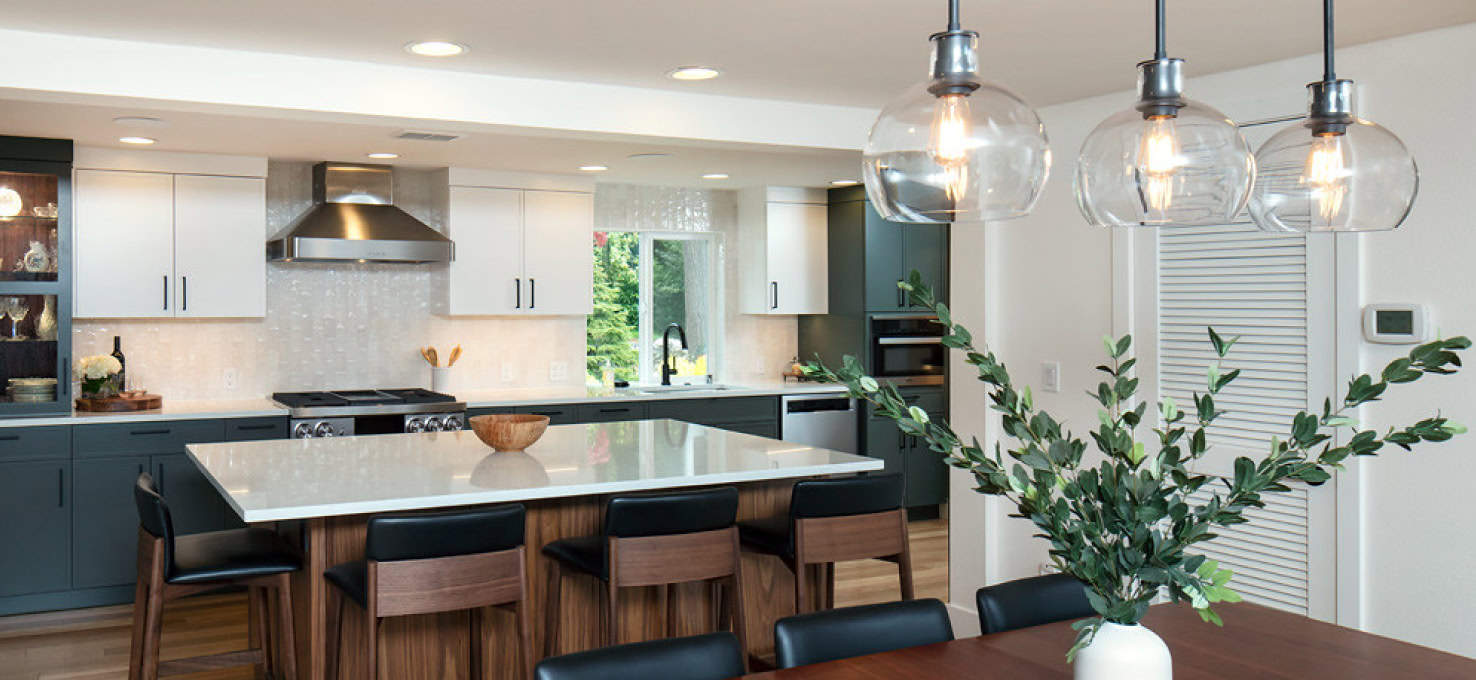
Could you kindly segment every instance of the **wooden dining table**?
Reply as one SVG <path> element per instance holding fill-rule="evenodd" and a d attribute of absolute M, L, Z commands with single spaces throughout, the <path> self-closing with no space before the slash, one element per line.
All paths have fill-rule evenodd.
<path fill-rule="evenodd" d="M 1187 605 L 1164 604 L 1152 607 L 1142 622 L 1165 640 L 1173 657 L 1174 680 L 1287 678 L 1356 680 L 1377 678 L 1476 679 L 1476 660 L 1248 603 L 1216 606 L 1225 621 L 1222 629 L 1204 621 Z M 1013 680 L 1070 678 L 1072 671 L 1064 656 L 1076 633 L 1064 622 L 783 670 L 755 673 L 744 677 L 765 680 L 974 679 L 999 678 Z"/>

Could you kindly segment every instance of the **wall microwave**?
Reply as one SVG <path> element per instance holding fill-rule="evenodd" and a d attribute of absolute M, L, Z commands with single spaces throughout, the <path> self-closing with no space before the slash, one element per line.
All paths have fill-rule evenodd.
<path fill-rule="evenodd" d="M 947 328 L 937 322 L 937 315 L 917 313 L 889 313 L 870 315 L 871 361 L 870 372 L 873 377 L 900 385 L 941 385 L 945 383 L 946 349 L 941 342 Z"/>

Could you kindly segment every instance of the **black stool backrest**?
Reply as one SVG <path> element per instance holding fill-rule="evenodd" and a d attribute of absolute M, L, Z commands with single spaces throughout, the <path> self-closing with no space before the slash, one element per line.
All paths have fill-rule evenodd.
<path fill-rule="evenodd" d="M 954 636 L 945 606 L 937 599 L 915 600 L 844 608 L 787 617 L 775 623 L 775 642 L 776 664 L 782 669 L 952 640 Z"/>
<path fill-rule="evenodd" d="M 613 498 L 608 502 L 604 534 L 608 537 L 626 538 L 689 533 L 722 529 L 734 525 L 738 504 L 738 491 L 732 487 L 719 487 L 710 489 L 670 493 L 626 495 Z"/>
<path fill-rule="evenodd" d="M 525 508 L 521 503 L 468 510 L 456 510 L 433 513 L 375 515 L 369 521 L 365 555 L 368 559 L 379 561 L 425 559 L 494 552 L 515 548 L 524 542 Z"/>
<path fill-rule="evenodd" d="M 134 498 L 140 524 L 144 531 L 153 536 L 164 540 L 163 564 L 172 566 L 175 538 L 175 534 L 170 510 L 168 504 L 159 493 L 150 473 L 144 472 L 139 475 L 135 483 Z"/>
<path fill-rule="evenodd" d="M 903 501 L 903 477 L 899 474 L 879 474 L 830 479 L 816 479 L 797 482 L 793 488 L 789 514 L 792 519 L 816 518 L 868 514 L 899 509 Z"/>
<path fill-rule="evenodd" d="M 535 680 L 722 680 L 742 676 L 744 672 L 742 653 L 737 638 L 729 631 L 703 635 L 613 646 L 545 659 L 535 668 Z"/>
<path fill-rule="evenodd" d="M 982 634 L 990 634 L 1050 623 L 1098 616 L 1087 599 L 1084 585 L 1074 577 L 1066 574 L 1052 574 L 1012 581 L 979 589 L 976 598 Z"/>

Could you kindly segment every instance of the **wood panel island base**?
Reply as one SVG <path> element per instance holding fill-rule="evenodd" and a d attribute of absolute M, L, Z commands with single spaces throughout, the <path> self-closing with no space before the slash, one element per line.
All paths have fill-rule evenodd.
<path fill-rule="evenodd" d="M 468 431 L 345 438 L 191 445 L 190 455 L 247 523 L 300 520 L 306 562 L 293 584 L 298 666 L 303 678 L 325 679 L 329 610 L 339 597 L 321 575 L 331 565 L 363 558 L 367 519 L 373 513 L 517 502 L 527 505 L 526 550 L 535 655 L 543 648 L 552 564 L 539 551 L 544 544 L 562 538 L 600 534 L 605 501 L 614 494 L 721 485 L 734 485 L 740 492 L 740 521 L 785 513 L 794 479 L 880 470 L 879 460 L 669 420 L 654 420 L 551 427 L 543 438 L 524 453 L 494 453 Z M 385 619 L 380 626 L 380 678 L 470 678 L 471 640 L 468 612 Z M 716 601 L 708 584 L 696 583 L 669 587 L 624 588 L 620 594 L 619 640 L 627 642 L 711 631 L 717 619 Z M 793 612 L 793 577 L 775 557 L 744 554 L 742 575 L 743 603 L 750 653 L 765 654 L 772 648 L 772 622 Z M 558 653 L 596 648 L 605 644 L 604 587 L 593 578 L 574 576 L 562 580 Z M 520 678 L 516 619 L 510 611 L 497 607 L 483 616 L 485 678 Z M 367 639 L 363 608 L 344 606 L 340 678 L 363 678 Z M 808 592 L 823 593 L 817 581 Z"/>

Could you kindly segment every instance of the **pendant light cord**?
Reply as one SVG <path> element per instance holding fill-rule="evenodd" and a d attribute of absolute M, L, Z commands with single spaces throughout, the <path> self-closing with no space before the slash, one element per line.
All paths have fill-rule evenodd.
<path fill-rule="evenodd" d="M 959 15 L 959 0 L 948 0 L 948 32 L 956 32 L 961 30 Z"/>
<path fill-rule="evenodd" d="M 1324 16 L 1324 82 L 1334 82 L 1336 78 L 1334 63 L 1334 0 L 1324 0 L 1323 4 Z"/>
<path fill-rule="evenodd" d="M 1154 60 L 1162 60 L 1166 58 L 1166 24 L 1165 20 L 1166 0 L 1156 0 L 1156 20 L 1155 27 L 1156 37 Z"/>

